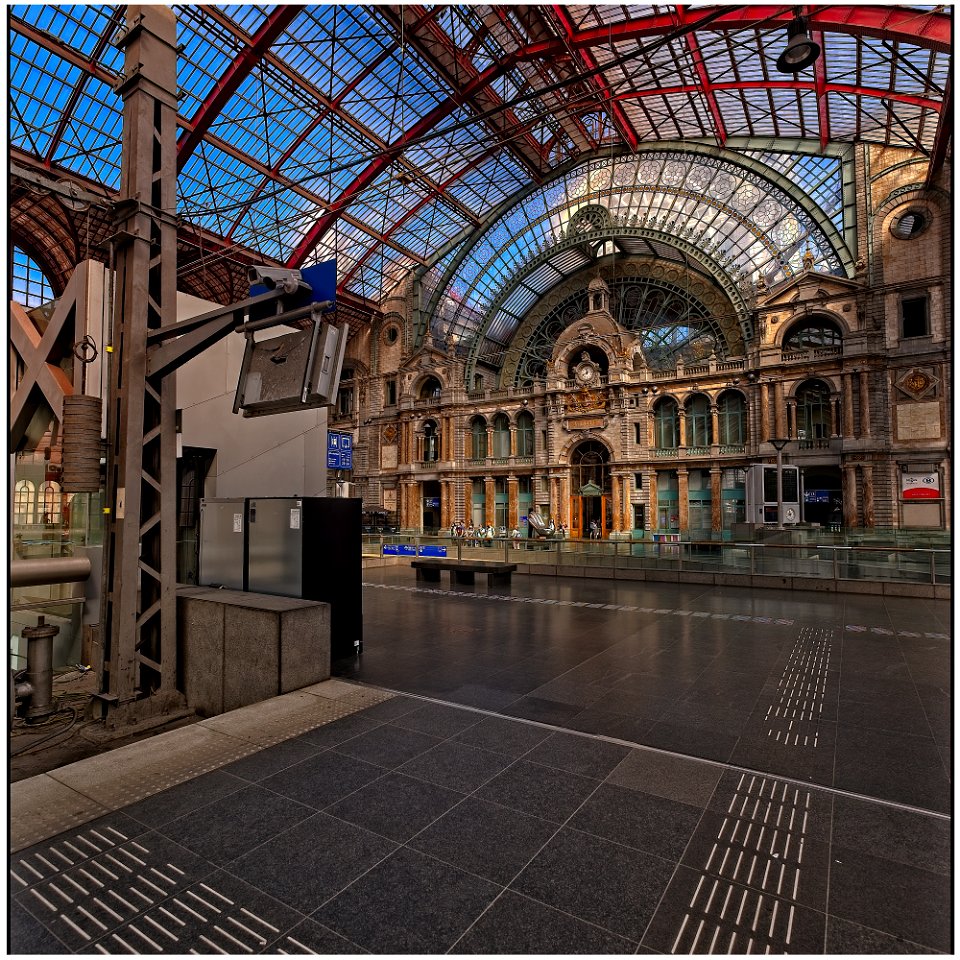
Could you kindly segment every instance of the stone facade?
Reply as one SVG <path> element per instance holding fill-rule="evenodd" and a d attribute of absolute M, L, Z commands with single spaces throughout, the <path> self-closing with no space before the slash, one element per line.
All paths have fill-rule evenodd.
<path fill-rule="evenodd" d="M 524 387 L 511 378 L 529 322 L 519 328 L 496 383 L 475 380 L 476 367 L 449 342 L 416 344 L 413 278 L 384 307 L 383 317 L 350 345 L 338 406 L 330 415 L 330 429 L 353 431 L 355 447 L 351 494 L 363 496 L 365 511 L 385 511 L 405 531 L 444 530 L 457 520 L 528 530 L 525 517 L 534 509 L 568 527 L 572 536 L 586 536 L 590 520 L 598 521 L 606 537 L 637 536 L 642 530 L 716 539 L 744 520 L 746 470 L 754 464 L 776 462 L 772 438 L 784 438 L 783 462 L 798 466 L 805 492 L 801 521 L 844 528 L 948 527 L 950 515 L 950 375 L 952 319 L 950 197 L 942 188 L 924 183 L 925 165 L 904 151 L 857 147 L 856 276 L 846 277 L 807 268 L 770 290 L 761 281 L 749 290 L 752 330 L 725 354 L 679 359 L 669 367 L 647 365 L 639 338 L 619 326 L 609 309 L 610 266 L 591 268 L 561 282 L 588 292 L 589 310 L 557 337 L 544 378 Z M 650 256 L 613 269 L 654 271 L 665 268 Z M 679 283 L 704 284 L 703 277 L 672 262 Z M 700 298 L 722 312 L 725 293 L 706 289 Z M 915 497 L 920 475 L 928 479 L 923 497 Z"/>

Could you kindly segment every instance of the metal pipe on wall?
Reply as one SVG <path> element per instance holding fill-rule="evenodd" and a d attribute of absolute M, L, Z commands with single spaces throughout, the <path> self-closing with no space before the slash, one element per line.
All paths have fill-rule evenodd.
<path fill-rule="evenodd" d="M 57 583 L 81 582 L 88 579 L 91 573 L 91 563 L 88 557 L 69 557 L 67 558 L 45 558 L 25 560 L 13 560 L 10 567 L 10 587 L 36 586 Z"/>

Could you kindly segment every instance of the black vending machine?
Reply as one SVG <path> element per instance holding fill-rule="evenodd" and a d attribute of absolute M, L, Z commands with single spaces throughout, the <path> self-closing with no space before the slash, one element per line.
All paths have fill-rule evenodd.
<path fill-rule="evenodd" d="M 266 498 L 252 497 L 248 499 L 247 590 L 251 592 L 297 597 L 331 604 L 331 659 L 335 661 L 361 653 L 363 645 L 362 598 L 362 554 L 361 499 L 318 497 L 288 498 Z"/>

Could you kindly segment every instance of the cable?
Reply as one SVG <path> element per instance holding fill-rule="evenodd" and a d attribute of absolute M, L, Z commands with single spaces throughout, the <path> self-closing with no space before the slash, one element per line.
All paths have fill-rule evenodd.
<path fill-rule="evenodd" d="M 65 709 L 70 711 L 72 715 L 68 725 L 51 733 L 39 740 L 32 742 L 18 750 L 10 749 L 10 756 L 18 756 L 32 750 L 73 729 L 76 724 L 78 715 L 75 707 L 68 705 Z M 61 707 L 56 713 L 45 719 L 42 723 L 33 725 L 27 728 L 16 727 L 23 732 L 11 734 L 12 738 L 26 735 L 30 729 L 39 729 L 51 722 L 57 714 L 65 711 Z"/>

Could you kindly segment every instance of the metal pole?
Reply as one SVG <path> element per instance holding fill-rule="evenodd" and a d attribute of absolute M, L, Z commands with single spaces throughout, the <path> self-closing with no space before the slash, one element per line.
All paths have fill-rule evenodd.
<path fill-rule="evenodd" d="M 783 513 L 782 490 L 782 448 L 778 445 L 776 449 L 777 455 L 777 519 L 778 517 L 777 530 L 783 530 Z"/>

